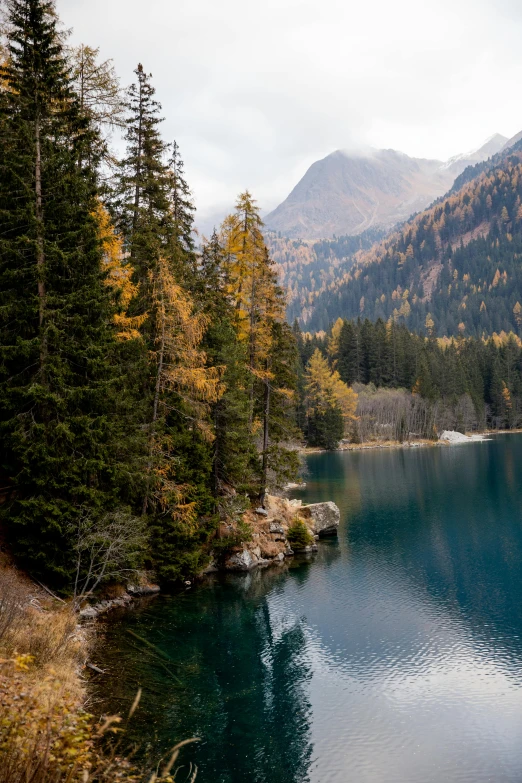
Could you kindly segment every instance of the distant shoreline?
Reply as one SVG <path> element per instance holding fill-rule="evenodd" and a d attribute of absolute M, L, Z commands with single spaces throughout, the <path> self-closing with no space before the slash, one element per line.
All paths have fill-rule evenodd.
<path fill-rule="evenodd" d="M 440 446 L 446 447 L 456 445 L 446 441 L 423 439 L 418 439 L 414 441 L 374 441 L 362 443 L 348 443 L 339 445 L 333 452 L 348 451 L 371 450 L 375 450 L 395 448 L 418 448 L 427 446 L 431 447 Z M 505 434 L 522 434 L 522 428 L 507 430 L 485 430 L 480 432 L 466 433 L 464 434 L 486 436 Z M 301 454 L 305 455 L 320 453 L 325 453 L 329 450 L 317 447 L 305 447 L 299 450 Z M 481 442 L 478 438 L 475 442 Z"/>

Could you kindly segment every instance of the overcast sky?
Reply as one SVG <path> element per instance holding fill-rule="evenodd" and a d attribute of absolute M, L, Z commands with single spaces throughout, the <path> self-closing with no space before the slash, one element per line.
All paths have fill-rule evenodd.
<path fill-rule="evenodd" d="M 165 119 L 164 137 L 178 139 L 187 174 L 202 216 L 228 207 L 238 192 L 248 186 L 265 209 L 273 208 L 286 196 L 311 163 L 334 150 L 361 144 L 398 149 L 411 155 L 444 159 L 479 145 L 495 131 L 510 136 L 522 129 L 522 0 L 352 0 L 73 0 L 56 0 L 64 25 L 73 28 L 73 41 L 100 47 L 103 58 L 112 57 L 124 85 L 130 83 L 138 61 L 152 74 Z"/>

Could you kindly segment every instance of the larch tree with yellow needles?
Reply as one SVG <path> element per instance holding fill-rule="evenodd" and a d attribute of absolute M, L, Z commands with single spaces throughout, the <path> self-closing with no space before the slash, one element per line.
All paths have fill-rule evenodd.
<path fill-rule="evenodd" d="M 290 329 L 281 329 L 285 319 L 285 300 L 262 233 L 263 225 L 256 202 L 248 190 L 238 196 L 234 213 L 225 220 L 221 234 L 228 265 L 228 291 L 235 309 L 235 325 L 238 337 L 245 347 L 248 373 L 249 425 L 253 437 L 257 439 L 261 462 L 259 498 L 263 503 L 268 484 L 276 486 L 296 472 L 295 454 L 282 443 L 296 438 L 294 415 L 288 415 L 289 409 L 293 411 L 297 372 L 297 354 L 294 337 Z M 278 374 L 277 368 L 282 369 L 282 363 L 278 364 L 276 354 L 280 351 L 283 335 L 287 345 L 293 346 L 293 371 Z M 287 421 L 286 432 L 282 432 L 280 416 L 285 408 Z M 281 401 L 286 400 L 286 406 L 274 402 L 275 395 Z"/>
<path fill-rule="evenodd" d="M 311 445 L 331 449 L 336 447 L 339 441 L 344 435 L 347 424 L 354 419 L 357 403 L 357 394 L 341 380 L 339 373 L 331 370 L 328 362 L 319 349 L 316 349 L 309 361 L 306 370 L 306 385 L 308 408 L 308 440 Z"/>

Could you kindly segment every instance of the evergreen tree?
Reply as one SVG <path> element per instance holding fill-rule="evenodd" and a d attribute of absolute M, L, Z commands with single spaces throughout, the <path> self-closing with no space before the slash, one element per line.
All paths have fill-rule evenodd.
<path fill-rule="evenodd" d="M 151 77 L 140 63 L 135 70 L 137 82 L 129 88 L 127 108 L 128 114 L 126 135 L 127 153 L 120 165 L 120 173 L 115 201 L 115 207 L 118 218 L 118 226 L 125 240 L 126 247 L 136 271 L 134 276 L 142 285 L 144 294 L 147 289 L 151 267 L 158 260 L 165 243 L 166 219 L 169 209 L 167 190 L 167 169 L 164 159 L 167 149 L 159 130 L 161 105 L 154 98 L 155 90 L 151 83 Z"/>
<path fill-rule="evenodd" d="M 235 310 L 227 295 L 227 256 L 215 230 L 210 240 L 203 246 L 198 273 L 197 299 L 202 310 L 208 319 L 208 326 L 202 344 L 211 365 L 215 367 L 224 367 L 223 380 L 224 392 L 213 406 L 211 417 L 214 428 L 212 483 L 214 496 L 219 499 L 226 485 L 241 493 L 251 490 L 257 468 L 255 448 L 249 429 L 248 373 L 246 363 L 246 345 L 239 340 L 234 326 Z"/>
<path fill-rule="evenodd" d="M 336 447 L 344 434 L 346 423 L 354 418 L 357 400 L 357 395 L 340 378 L 338 371 L 331 371 L 327 361 L 317 348 L 309 361 L 306 370 L 308 414 L 308 429 L 307 434 L 310 445 L 331 449 Z"/>
<path fill-rule="evenodd" d="M 194 237 L 194 217 L 195 207 L 193 202 L 192 195 L 184 174 L 184 165 L 180 153 L 178 144 L 174 140 L 167 170 L 167 189 L 170 205 L 168 225 L 168 250 L 173 268 L 176 272 L 178 281 L 191 291 L 197 276 L 196 259 Z"/>
<path fill-rule="evenodd" d="M 140 332 L 145 361 L 138 361 L 136 371 L 141 373 L 141 406 L 144 415 L 142 426 L 148 435 L 149 451 L 146 471 L 147 482 L 141 507 L 152 532 L 152 554 L 160 578 L 171 582 L 202 565 L 204 545 L 214 528 L 211 488 L 212 472 L 211 443 L 213 439 L 211 411 L 223 391 L 220 381 L 223 368 L 209 366 L 202 342 L 209 320 L 187 288 L 188 281 L 195 285 L 195 257 L 191 234 L 193 208 L 188 198 L 189 190 L 181 176 L 182 167 L 176 146 L 170 167 L 165 161 L 167 147 L 159 133 L 160 109 L 149 77 L 141 65 L 136 69 L 137 83 L 130 90 L 126 157 L 122 163 L 116 210 L 133 271 L 134 296 L 129 305 L 128 317 L 141 319 Z"/>
<path fill-rule="evenodd" d="M 82 516 L 97 517 L 116 500 L 115 468 L 111 455 L 113 427 L 110 408 L 112 373 L 107 357 L 110 353 L 112 305 L 102 270 L 102 248 L 96 218 L 96 180 L 95 157 L 96 137 L 71 88 L 69 73 L 59 36 L 54 5 L 48 0 L 11 0 L 9 7 L 9 62 L 1 68 L 0 119 L 0 428 L 2 443 L 2 483 L 7 500 L 0 508 L 16 552 L 39 574 L 48 574 L 56 581 L 65 581 L 72 570 L 71 546 L 75 527 Z"/>
<path fill-rule="evenodd" d="M 359 343 L 358 335 L 352 323 L 344 320 L 339 339 L 339 357 L 337 366 L 341 379 L 346 383 L 350 385 L 359 380 L 360 373 L 359 368 L 359 353 L 358 349 Z"/>
<path fill-rule="evenodd" d="M 296 423 L 296 409 L 298 386 L 298 354 L 294 334 L 286 321 L 275 321 L 272 328 L 272 345 L 269 359 L 266 366 L 267 372 L 264 382 L 263 435 L 261 498 L 262 502 L 268 488 L 281 489 L 290 481 L 294 480 L 299 467 L 298 453 L 294 446 L 303 436 Z"/>

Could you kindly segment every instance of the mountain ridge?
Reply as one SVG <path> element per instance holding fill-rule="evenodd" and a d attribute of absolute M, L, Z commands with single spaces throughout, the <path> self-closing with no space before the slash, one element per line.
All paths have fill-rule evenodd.
<path fill-rule="evenodd" d="M 320 239 L 343 235 L 356 235 L 371 228 L 389 230 L 415 213 L 424 209 L 448 191 L 457 177 L 471 164 L 484 160 L 502 149 L 509 140 L 500 134 L 494 134 L 478 149 L 454 157 L 445 162 L 424 158 L 415 158 L 396 150 L 367 148 L 356 152 L 337 150 L 312 164 L 284 201 L 265 217 L 265 222 L 268 228 L 292 239 Z"/>
<path fill-rule="evenodd" d="M 302 303 L 301 320 L 310 329 L 324 329 L 338 317 L 403 320 L 412 330 L 451 335 L 481 334 L 512 330 L 518 333 L 522 326 L 522 139 L 508 144 L 486 164 L 480 163 L 466 171 L 466 180 L 457 192 L 453 191 L 407 221 L 397 230 L 368 250 L 357 253 L 350 269 L 320 292 L 308 296 Z"/>

